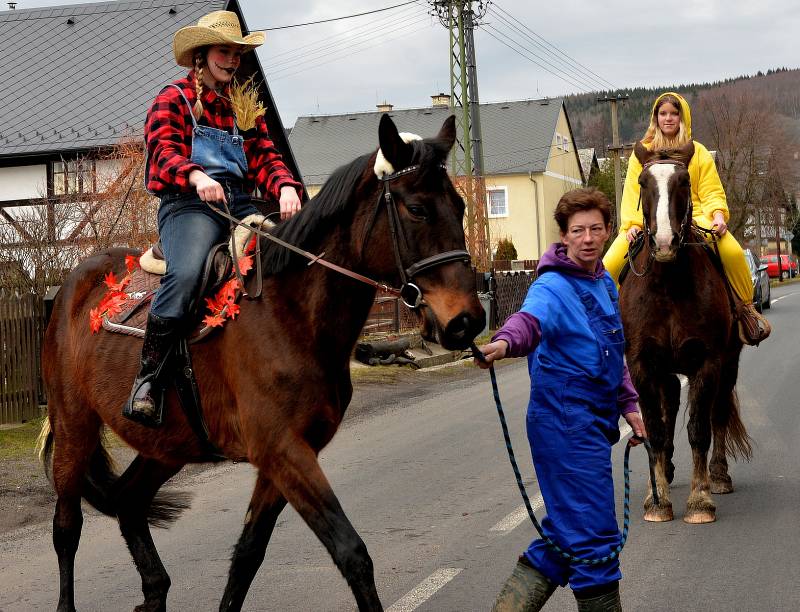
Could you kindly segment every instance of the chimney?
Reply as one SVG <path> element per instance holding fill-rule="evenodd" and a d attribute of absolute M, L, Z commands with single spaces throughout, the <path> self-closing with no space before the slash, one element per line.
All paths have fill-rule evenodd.
<path fill-rule="evenodd" d="M 432 100 L 432 108 L 445 108 L 450 106 L 450 95 L 443 93 L 439 93 L 431 96 Z"/>
<path fill-rule="evenodd" d="M 9 10 L 15 10 L 17 2 L 13 1 L 8 1 L 10 2 L 7 2 Z"/>
<path fill-rule="evenodd" d="M 393 109 L 393 105 L 384 100 L 383 102 L 376 105 L 377 108 L 379 112 L 384 112 L 388 113 L 389 112 Z"/>

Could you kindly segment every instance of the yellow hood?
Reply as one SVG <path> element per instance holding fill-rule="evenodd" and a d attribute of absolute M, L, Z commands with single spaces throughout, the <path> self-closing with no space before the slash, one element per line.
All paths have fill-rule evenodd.
<path fill-rule="evenodd" d="M 692 138 L 691 123 L 691 113 L 690 108 L 687 102 L 680 94 L 673 92 L 665 92 L 656 98 L 651 109 L 651 117 L 652 117 L 659 102 L 662 99 L 666 96 L 673 96 L 679 101 L 681 108 L 681 117 L 686 127 L 688 138 Z"/>

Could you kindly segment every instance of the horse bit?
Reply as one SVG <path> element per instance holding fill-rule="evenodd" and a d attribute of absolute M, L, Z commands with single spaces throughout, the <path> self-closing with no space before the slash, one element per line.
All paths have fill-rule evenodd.
<path fill-rule="evenodd" d="M 399 244 L 401 239 L 408 250 L 408 241 L 402 229 L 396 203 L 389 185 L 391 181 L 419 170 L 422 165 L 416 164 L 396 172 L 379 178 L 382 184 L 382 189 L 372 214 L 370 222 L 365 231 L 361 249 L 362 253 L 371 229 L 381 209 L 382 201 L 386 204 L 394 255 L 397 269 L 402 283 L 399 289 L 377 281 L 324 259 L 325 252 L 316 255 L 284 241 L 268 232 L 243 223 L 229 213 L 209 204 L 212 210 L 232 223 L 248 229 L 258 235 L 268 239 L 310 260 L 308 266 L 317 263 L 359 281 L 397 296 L 409 309 L 416 310 L 425 303 L 422 289 L 416 284 L 412 282 L 415 276 L 438 266 L 457 261 L 470 262 L 472 258 L 467 250 L 453 250 L 439 253 L 416 262 L 406 268 L 403 264 Z M 441 168 L 446 170 L 446 166 L 442 164 Z"/>

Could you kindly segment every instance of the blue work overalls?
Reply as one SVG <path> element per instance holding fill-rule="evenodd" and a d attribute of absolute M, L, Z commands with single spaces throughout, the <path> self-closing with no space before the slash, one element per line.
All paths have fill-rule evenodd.
<path fill-rule="evenodd" d="M 207 254 L 213 245 L 225 241 L 229 233 L 229 222 L 211 210 L 209 204 L 202 202 L 196 192 L 167 194 L 161 197 L 158 215 L 159 232 L 167 267 L 151 309 L 151 313 L 165 319 L 179 319 L 186 315 L 194 300 Z M 238 132 L 235 119 L 232 135 L 224 130 L 199 125 L 195 119 L 191 107 L 182 90 L 175 85 L 170 85 L 178 89 L 189 108 L 193 124 L 191 161 L 199 165 L 208 176 L 220 182 L 225 190 L 231 215 L 241 219 L 257 212 L 248 194 L 243 192 L 243 182 L 247 174 L 248 167 L 244 151 L 244 139 Z"/>
<path fill-rule="evenodd" d="M 544 532 L 564 549 L 579 557 L 594 558 L 606 556 L 620 543 L 620 537 L 615 512 L 615 501 L 611 462 L 611 446 L 619 440 L 617 394 L 622 379 L 624 342 L 615 285 L 606 273 L 600 279 L 580 278 L 557 272 L 546 272 L 531 288 L 521 310 L 537 316 L 542 330 L 542 339 L 537 349 L 528 357 L 531 382 L 531 392 L 527 416 L 527 431 L 538 481 L 547 513 L 542 522 Z M 533 540 L 525 554 L 529 561 L 552 582 L 564 586 L 569 583 L 574 591 L 603 585 L 621 579 L 618 559 L 599 565 L 571 564 L 546 545 L 542 539 Z"/>

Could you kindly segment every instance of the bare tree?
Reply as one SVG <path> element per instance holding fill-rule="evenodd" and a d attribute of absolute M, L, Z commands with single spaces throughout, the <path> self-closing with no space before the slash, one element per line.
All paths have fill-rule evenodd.
<path fill-rule="evenodd" d="M 6 262 L 3 283 L 21 290 L 44 294 L 49 285 L 60 284 L 67 273 L 82 260 L 97 250 L 115 246 L 123 246 L 143 249 L 157 239 L 157 200 L 144 189 L 144 163 L 142 146 L 134 139 L 124 139 L 106 153 L 92 158 L 95 163 L 77 165 L 91 169 L 96 174 L 84 182 L 97 188 L 83 193 L 70 192 L 57 195 L 44 194 L 32 204 L 15 208 L 13 212 L 0 219 L 0 263 Z"/>
<path fill-rule="evenodd" d="M 787 190 L 797 183 L 790 154 L 796 149 L 792 133 L 767 99 L 751 91 L 737 92 L 725 87 L 701 92 L 695 105 L 695 134 L 710 150 L 716 150 L 717 167 L 726 193 L 730 214 L 729 229 L 740 239 L 748 240 L 756 237 L 762 217 L 771 216 L 773 209 L 771 177 L 780 175 Z"/>

